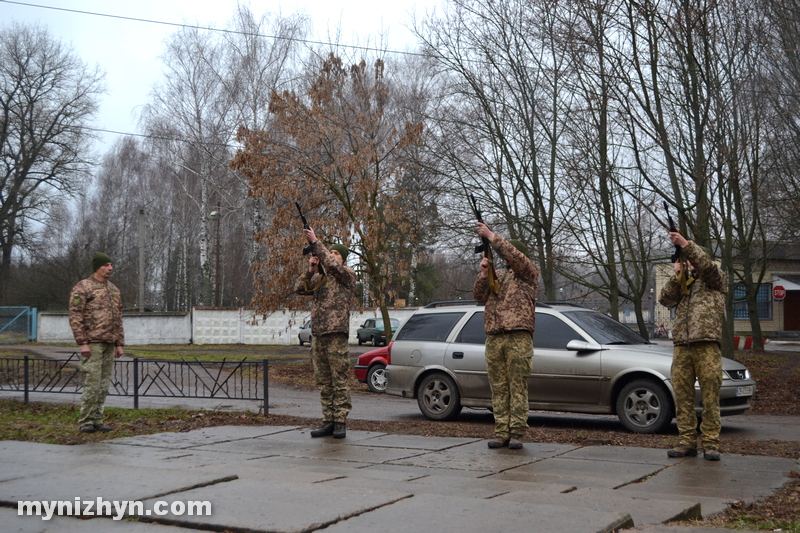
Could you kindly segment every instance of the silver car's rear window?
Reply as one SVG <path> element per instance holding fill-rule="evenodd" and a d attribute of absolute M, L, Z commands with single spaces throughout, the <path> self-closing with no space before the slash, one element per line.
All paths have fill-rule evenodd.
<path fill-rule="evenodd" d="M 445 341 L 456 323 L 464 316 L 463 312 L 459 313 L 442 313 L 413 315 L 400 330 L 397 334 L 395 340 Z"/>
<path fill-rule="evenodd" d="M 577 310 L 569 310 L 562 313 L 567 317 L 574 322 L 585 331 L 597 342 L 604 345 L 611 344 L 633 345 L 642 344 L 647 344 L 646 340 L 626 326 L 608 316 L 598 312 Z"/>

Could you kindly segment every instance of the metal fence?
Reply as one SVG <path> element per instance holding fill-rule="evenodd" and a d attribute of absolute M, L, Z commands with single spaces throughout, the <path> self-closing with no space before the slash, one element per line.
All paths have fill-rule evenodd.
<path fill-rule="evenodd" d="M 36 308 L 24 307 L 8 307 L 0 306 L 0 344 L 11 344 L 28 342 L 36 339 L 37 319 L 37 312 Z"/>
<path fill-rule="evenodd" d="M 186 361 L 155 360 L 134 358 L 133 360 L 115 360 L 110 382 L 108 396 L 132 396 L 135 410 L 139 408 L 139 397 L 172 397 L 263 401 L 263 414 L 268 415 L 268 360 L 256 361 Z M 24 392 L 24 400 L 28 402 L 30 393 L 81 393 L 83 388 L 83 375 L 80 370 L 80 355 L 74 352 L 68 359 L 46 359 L 29 357 L 0 359 L 0 391 L 11 391 Z"/>

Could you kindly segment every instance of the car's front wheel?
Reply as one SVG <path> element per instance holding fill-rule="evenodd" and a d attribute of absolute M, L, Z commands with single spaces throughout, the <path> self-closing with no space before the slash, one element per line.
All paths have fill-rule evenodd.
<path fill-rule="evenodd" d="M 360 347 L 363 343 L 363 342 L 360 336 L 357 335 L 357 342 Z"/>
<path fill-rule="evenodd" d="M 303 342 L 302 336 L 301 338 L 298 334 L 299 345 L 302 346 L 304 345 L 304 340 Z"/>
<path fill-rule="evenodd" d="M 461 412 L 460 395 L 454 380 L 444 373 L 433 373 L 424 377 L 418 386 L 417 393 L 418 404 L 421 411 L 428 419 L 439 421 L 453 419 Z"/>
<path fill-rule="evenodd" d="M 632 432 L 645 434 L 662 432 L 667 429 L 673 418 L 673 405 L 668 391 L 660 384 L 653 379 L 636 379 L 622 388 L 616 402 L 616 411 L 619 419 L 624 426 Z"/>
<path fill-rule="evenodd" d="M 381 393 L 385 392 L 386 384 L 387 380 L 385 372 L 385 365 L 381 364 L 376 364 L 371 366 L 367 373 L 367 384 L 370 390 L 375 393 Z"/>

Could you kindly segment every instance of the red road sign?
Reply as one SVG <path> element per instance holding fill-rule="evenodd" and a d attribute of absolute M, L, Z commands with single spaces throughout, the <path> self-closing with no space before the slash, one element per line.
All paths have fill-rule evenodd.
<path fill-rule="evenodd" d="M 773 297 L 775 301 L 782 301 L 784 300 L 786 295 L 786 291 L 784 287 L 780 285 L 776 285 L 773 289 Z"/>

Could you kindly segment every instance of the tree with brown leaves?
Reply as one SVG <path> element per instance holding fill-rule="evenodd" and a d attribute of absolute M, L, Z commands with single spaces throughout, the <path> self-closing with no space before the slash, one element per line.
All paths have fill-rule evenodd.
<path fill-rule="evenodd" d="M 274 121 L 271 131 L 240 129 L 237 140 L 243 144 L 230 165 L 249 179 L 251 195 L 261 199 L 272 209 L 270 223 L 255 239 L 268 250 L 263 260 L 254 265 L 256 290 L 253 303 L 258 313 L 266 314 L 289 305 L 294 278 L 301 273 L 304 265 L 300 252 L 305 242 L 294 202 L 298 201 L 306 212 L 310 224 L 327 245 L 338 242 L 349 247 L 359 262 L 355 267 L 370 295 L 380 309 L 385 324 L 390 325 L 388 308 L 394 296 L 389 288 L 395 280 L 407 275 L 419 234 L 417 220 L 422 204 L 414 198 L 413 188 L 405 186 L 414 167 L 410 148 L 421 142 L 423 124 L 407 122 L 393 99 L 391 84 L 384 76 L 385 65 L 379 58 L 369 70 L 364 60 L 348 67 L 337 56 L 331 55 L 322 62 L 318 73 L 301 91 L 272 92 L 270 106 Z M 387 325 L 387 341 L 392 332 Z"/>

